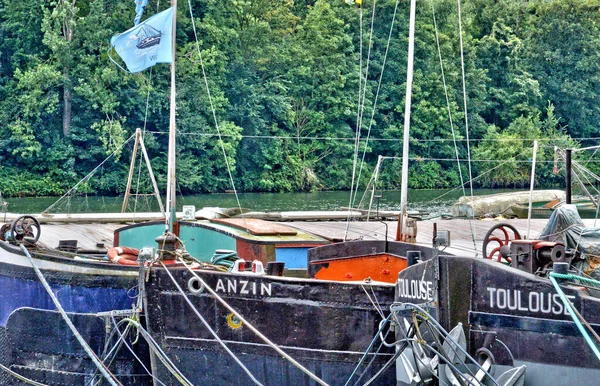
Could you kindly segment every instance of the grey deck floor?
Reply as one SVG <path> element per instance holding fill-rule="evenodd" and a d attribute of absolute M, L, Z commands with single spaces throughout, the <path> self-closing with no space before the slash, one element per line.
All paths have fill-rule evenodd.
<path fill-rule="evenodd" d="M 482 256 L 482 250 L 483 240 L 488 230 L 495 225 L 501 223 L 507 223 L 513 225 L 520 233 L 523 238 L 527 236 L 527 219 L 479 220 L 453 219 L 436 219 L 417 221 L 417 243 L 426 246 L 431 246 L 433 237 L 433 224 L 437 223 L 438 231 L 443 230 L 450 231 L 451 246 L 446 248 L 447 252 L 458 255 L 467 256 Z M 386 226 L 380 222 L 363 222 L 359 221 L 349 223 L 347 239 L 356 239 L 361 238 L 370 240 L 375 239 L 384 240 L 386 233 Z M 346 231 L 346 222 L 294 222 L 289 224 L 302 230 L 318 234 L 327 237 L 343 237 Z M 531 219 L 529 238 L 535 240 L 547 223 L 547 219 Z M 388 226 L 387 239 L 394 240 L 397 228 L 397 221 L 385 221 Z M 583 220 L 586 226 L 593 226 L 595 220 Z"/>
<path fill-rule="evenodd" d="M 436 219 L 417 222 L 417 243 L 422 245 L 431 246 L 433 234 L 433 224 L 437 222 L 438 230 L 450 230 L 451 246 L 445 250 L 454 254 L 468 256 L 481 256 L 482 245 L 484 236 L 489 229 L 500 222 L 508 223 L 516 227 L 523 237 L 527 235 L 527 219 L 495 220 Z M 338 238 L 343 239 L 348 228 L 346 239 L 382 240 L 386 238 L 386 223 L 387 225 L 387 240 L 395 240 L 397 221 L 388 221 L 384 223 L 376 221 L 358 221 L 347 223 L 343 221 L 296 221 L 282 223 L 327 238 Z M 76 223 L 50 223 L 41 225 L 42 230 L 40 241 L 48 247 L 57 247 L 57 240 L 78 239 L 80 247 L 88 249 L 95 248 L 97 243 L 103 243 L 108 247 L 112 246 L 114 230 L 126 224 L 120 223 L 96 223 L 92 224 Z M 535 239 L 548 221 L 541 219 L 531 219 L 530 239 Z M 594 226 L 594 220 L 583 220 L 585 225 L 589 227 Z"/>

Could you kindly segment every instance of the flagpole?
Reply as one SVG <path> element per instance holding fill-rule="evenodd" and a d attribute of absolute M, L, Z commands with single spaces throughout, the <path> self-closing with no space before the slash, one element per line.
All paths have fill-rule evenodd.
<path fill-rule="evenodd" d="M 409 140 L 411 105 L 411 100 L 413 76 L 414 42 L 416 6 L 416 0 L 411 0 L 410 7 L 409 34 L 407 68 L 407 74 L 404 121 L 402 166 L 401 183 L 401 201 L 396 240 L 403 241 L 407 241 L 407 208 L 408 176 L 409 150 Z"/>
<path fill-rule="evenodd" d="M 167 190 L 167 212 L 166 227 L 168 232 L 173 232 L 173 226 L 176 220 L 176 161 L 175 157 L 176 145 L 176 91 L 175 78 L 176 26 L 177 4 L 177 0 L 172 0 L 171 2 L 173 9 L 171 39 L 172 37 L 171 67 L 171 84 L 170 107 L 169 139 L 168 150 L 168 167 Z"/>

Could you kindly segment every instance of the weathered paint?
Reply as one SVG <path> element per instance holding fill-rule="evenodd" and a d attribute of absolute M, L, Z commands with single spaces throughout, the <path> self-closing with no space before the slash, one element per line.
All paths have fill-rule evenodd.
<path fill-rule="evenodd" d="M 90 383 L 95 367 L 73 335 L 35 273 L 29 261 L 17 247 L 6 243 L 0 243 L 0 361 L 5 366 L 17 369 L 21 375 L 45 384 L 77 385 Z M 130 310 L 136 301 L 138 279 L 137 268 L 129 268 L 91 260 L 75 259 L 55 253 L 43 254 L 33 248 L 31 252 L 36 266 L 40 268 L 52 290 L 78 331 L 99 357 L 103 352 L 108 337 L 105 317 L 100 317 L 95 313 L 116 310 Z M 128 350 L 123 350 L 110 365 L 115 374 L 129 374 L 119 380 L 125 385 L 150 385 L 152 381 L 143 371 Z M 144 343 L 133 346 L 137 356 L 142 357 L 149 367 L 148 350 Z M 0 385 L 14 385 L 15 379 L 4 374 L 0 378 Z"/>
<path fill-rule="evenodd" d="M 195 258 L 201 261 L 210 262 L 210 261 L 216 250 L 221 249 L 236 250 L 236 239 L 230 235 L 210 229 L 202 227 L 194 227 L 184 222 L 180 223 L 179 236 L 183 242 L 188 253 Z"/>
<path fill-rule="evenodd" d="M 399 272 L 408 266 L 405 258 L 389 254 L 382 253 L 373 255 L 338 258 L 318 262 L 325 265 L 315 274 L 316 279 L 345 281 L 354 280 L 362 280 L 369 278 L 373 280 L 391 283 L 395 283 Z"/>
<path fill-rule="evenodd" d="M 136 300 L 129 297 L 128 291 L 136 284 L 133 280 L 130 286 L 116 287 L 103 287 L 95 284 L 92 277 L 81 280 L 79 286 L 69 282 L 52 284 L 51 287 L 66 312 L 85 313 L 92 313 L 129 309 Z M 13 311 L 19 308 L 26 307 L 48 310 L 57 309 L 39 280 L 26 280 L 16 277 L 0 276 L 0 286 L 2 290 L 0 294 L 0 325 L 5 326 L 8 318 Z"/>
<path fill-rule="evenodd" d="M 128 226 L 115 230 L 114 246 L 125 246 L 140 249 L 144 247 L 155 247 L 157 244 L 155 240 L 159 235 L 163 234 L 165 230 L 165 226 L 163 222 L 154 222 L 150 223 L 145 223 Z"/>
<path fill-rule="evenodd" d="M 377 299 L 382 310 L 386 312 L 393 300 L 394 286 L 390 284 L 376 284 L 340 282 L 283 277 L 240 275 L 202 270 L 195 272 L 245 319 L 281 348 L 331 385 L 343 384 L 347 380 L 377 332 L 382 318 L 371 302 L 365 290 Z M 153 270 L 147 288 L 149 298 L 153 299 L 147 310 L 152 334 L 176 365 L 193 384 L 227 385 L 250 384 L 249 378 L 221 348 L 199 321 L 166 273 L 161 270 Z M 206 291 L 188 291 L 186 295 L 205 319 L 261 383 L 272 385 L 296 385 L 313 384 L 308 377 L 274 351 L 244 325 L 235 329 L 228 325 L 229 310 L 223 306 Z M 378 355 L 368 359 L 372 366 L 366 370 L 363 381 L 374 375 L 393 354 L 393 349 L 382 348 Z M 186 288 L 191 276 L 188 271 L 170 270 L 181 288 Z M 376 383 L 383 385 L 395 385 L 395 371 L 393 365 Z M 168 384 L 173 381 L 165 369 L 159 366 L 157 376 Z"/>
<path fill-rule="evenodd" d="M 283 248 L 276 248 L 275 251 L 276 257 L 276 261 L 285 263 L 285 268 L 290 269 L 307 269 L 307 256 L 309 247 L 300 247 L 296 248 L 288 247 Z"/>
<path fill-rule="evenodd" d="M 216 219 L 209 220 L 213 223 L 222 224 L 246 231 L 253 235 L 266 236 L 270 235 L 285 236 L 296 236 L 299 231 L 279 223 L 266 221 L 252 218 L 224 218 L 220 219 L 216 218 Z"/>

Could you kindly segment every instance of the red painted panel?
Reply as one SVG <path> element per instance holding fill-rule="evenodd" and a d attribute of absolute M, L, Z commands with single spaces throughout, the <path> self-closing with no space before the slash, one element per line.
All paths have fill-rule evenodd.
<path fill-rule="evenodd" d="M 238 256 L 243 259 L 251 261 L 258 260 L 262 262 L 266 266 L 267 261 L 275 261 L 275 249 L 274 245 L 262 244 L 257 244 L 238 239 L 236 241 L 236 248 Z"/>
<path fill-rule="evenodd" d="M 395 283 L 399 272 L 407 267 L 407 260 L 401 257 L 384 253 L 375 255 L 361 256 L 339 259 L 333 259 L 327 261 L 328 266 L 325 266 L 318 271 L 315 276 L 317 279 L 326 280 L 349 281 L 359 281 L 368 278 L 377 281 Z"/>

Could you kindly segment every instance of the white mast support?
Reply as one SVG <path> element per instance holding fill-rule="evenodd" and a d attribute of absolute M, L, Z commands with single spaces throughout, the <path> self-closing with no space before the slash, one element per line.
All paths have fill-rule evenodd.
<path fill-rule="evenodd" d="M 532 205 L 534 185 L 536 164 L 537 152 L 538 145 L 537 140 L 534 140 L 533 147 L 532 170 L 531 172 L 530 189 L 529 206 L 528 211 L 527 234 L 527 239 L 530 239 L 530 226 L 532 210 Z"/>
<path fill-rule="evenodd" d="M 407 237 L 406 231 L 407 225 L 407 206 L 408 184 L 408 169 L 409 147 L 410 118 L 413 75 L 414 45 L 415 18 L 416 12 L 416 0 L 411 0 L 409 30 L 408 52 L 407 75 L 407 80 L 405 104 L 403 147 L 402 161 L 401 194 L 400 216 L 398 222 L 397 240 L 404 241 Z"/>
<path fill-rule="evenodd" d="M 128 177 L 126 189 L 123 202 L 122 207 L 121 213 L 125 213 L 127 206 L 128 201 L 130 194 L 130 192 L 135 165 L 135 161 L 137 154 L 137 150 L 138 146 L 141 136 L 141 130 L 137 127 L 135 134 L 135 140 L 133 149 L 131 159 Z"/>
<path fill-rule="evenodd" d="M 153 186 L 154 194 L 157 200 L 160 210 L 166 217 L 168 213 L 166 213 L 163 205 L 158 187 L 148 155 L 145 146 L 143 139 L 143 135 L 140 138 L 140 145 L 147 167 L 151 181 Z"/>
<path fill-rule="evenodd" d="M 173 8 L 172 31 L 171 30 L 172 37 L 171 77 L 170 113 L 169 135 L 168 152 L 168 166 L 167 189 L 167 197 L 166 195 L 167 207 L 166 230 L 172 233 L 174 223 L 176 220 L 176 182 L 175 178 L 176 174 L 176 161 L 175 157 L 176 145 L 176 93 L 175 78 L 176 26 L 177 4 L 177 0 L 172 0 L 171 4 Z"/>
<path fill-rule="evenodd" d="M 132 196 L 130 192 L 135 164 L 135 159 L 137 155 L 138 144 L 142 151 L 153 187 L 155 197 L 156 197 L 161 213 L 166 216 L 163 203 L 161 199 L 160 194 L 154 175 L 148 155 L 145 146 L 142 133 L 140 128 L 137 128 L 135 134 L 135 140 L 128 177 L 127 187 L 126 189 L 121 213 L 125 213 L 127 206 L 129 197 Z"/>
<path fill-rule="evenodd" d="M 375 192 L 380 168 L 382 163 L 383 157 L 384 156 L 379 155 L 378 157 L 378 161 L 376 166 L 373 185 L 371 195 L 369 206 L 367 214 L 367 219 L 365 220 L 369 221 Z"/>

